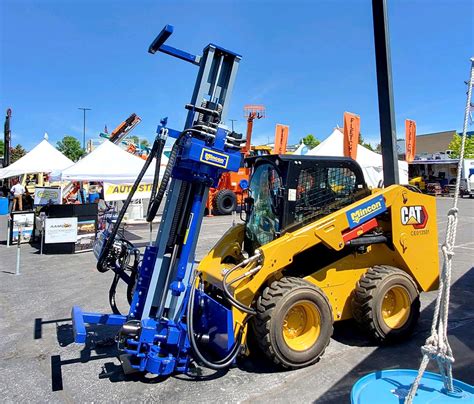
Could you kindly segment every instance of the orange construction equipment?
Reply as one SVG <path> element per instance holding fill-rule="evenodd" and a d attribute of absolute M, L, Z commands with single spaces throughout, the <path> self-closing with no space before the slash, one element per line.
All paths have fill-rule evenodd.
<path fill-rule="evenodd" d="M 131 142 L 127 142 L 127 146 L 125 150 L 130 153 L 137 156 L 144 160 L 146 160 L 148 156 L 148 153 L 145 151 L 141 150 L 139 146 L 137 148 L 137 145 Z"/>
<path fill-rule="evenodd" d="M 132 113 L 128 118 L 117 126 L 112 132 L 109 138 L 110 141 L 116 144 L 120 144 L 120 143 L 127 135 L 133 128 L 141 122 L 141 118 L 134 113 Z"/>
<path fill-rule="evenodd" d="M 242 202 L 244 192 L 248 185 L 249 175 L 249 170 L 241 166 L 238 172 L 227 172 L 221 175 L 217 188 L 210 188 L 208 200 L 207 204 L 208 216 L 212 216 L 212 212 L 222 215 L 227 215 L 232 213 Z M 244 108 L 244 116 L 247 120 L 246 144 L 241 151 L 244 158 L 249 156 L 251 152 L 251 140 L 254 120 L 265 118 L 265 107 L 262 105 L 246 105 Z"/>
<path fill-rule="evenodd" d="M 209 196 L 207 204 L 208 216 L 212 216 L 212 212 L 222 215 L 227 215 L 232 213 L 243 201 L 244 193 L 248 186 L 250 173 L 248 169 L 242 166 L 238 172 L 227 172 L 222 174 L 217 188 L 211 188 L 209 192 Z M 265 107 L 262 105 L 246 105 L 244 108 L 244 113 L 247 120 L 247 131 L 246 144 L 242 151 L 243 158 L 254 155 L 285 154 L 288 139 L 289 127 L 285 125 L 277 124 L 275 132 L 275 146 L 273 150 L 270 146 L 251 146 L 251 140 L 254 120 L 265 118 Z"/>
<path fill-rule="evenodd" d="M 245 105 L 244 108 L 244 115 L 247 119 L 247 127 L 246 140 L 246 144 L 242 151 L 245 157 L 247 157 L 251 150 L 251 141 L 253 126 L 253 121 L 256 119 L 260 119 L 265 118 L 265 107 L 262 105 Z"/>

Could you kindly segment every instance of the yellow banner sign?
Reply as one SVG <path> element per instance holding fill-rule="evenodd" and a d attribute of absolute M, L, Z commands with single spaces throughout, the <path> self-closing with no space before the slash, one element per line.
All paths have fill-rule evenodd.
<path fill-rule="evenodd" d="M 120 184 L 104 183 L 104 199 L 107 201 L 112 201 L 125 200 L 128 196 L 132 188 L 133 184 Z M 147 184 L 142 183 L 138 187 L 134 195 L 134 199 L 143 199 L 150 198 L 152 186 L 152 184 Z"/>

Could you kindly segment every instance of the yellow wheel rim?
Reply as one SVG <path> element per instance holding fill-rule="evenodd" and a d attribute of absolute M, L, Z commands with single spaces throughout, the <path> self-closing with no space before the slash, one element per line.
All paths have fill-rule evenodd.
<path fill-rule="evenodd" d="M 312 347 L 318 339 L 321 331 L 321 316 L 318 308 L 314 303 L 307 301 L 301 301 L 289 308 L 285 316 L 283 323 L 283 337 L 285 342 L 290 349 L 297 351 L 304 351 Z"/>
<path fill-rule="evenodd" d="M 406 289 L 400 286 L 395 286 L 387 291 L 383 298 L 381 310 L 383 320 L 387 326 L 393 329 L 401 328 L 406 322 L 410 314 L 411 304 L 409 295 Z"/>

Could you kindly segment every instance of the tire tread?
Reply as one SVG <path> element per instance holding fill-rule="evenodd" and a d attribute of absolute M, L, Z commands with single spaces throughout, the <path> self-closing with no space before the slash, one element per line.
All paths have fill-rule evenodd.
<path fill-rule="evenodd" d="M 361 278 L 357 283 L 352 303 L 353 316 L 363 331 L 379 342 L 384 342 L 387 338 L 376 326 L 376 321 L 372 304 L 379 286 L 383 280 L 390 276 L 398 275 L 409 279 L 418 291 L 417 286 L 411 277 L 403 270 L 393 267 L 385 265 L 377 265 L 369 269 Z"/>
<path fill-rule="evenodd" d="M 258 313 L 255 319 L 254 328 L 260 350 L 275 364 L 287 368 L 293 367 L 281 361 L 274 349 L 270 335 L 270 322 L 274 310 L 279 300 L 287 294 L 295 289 L 302 288 L 309 288 L 318 292 L 325 300 L 330 308 L 330 304 L 325 294 L 319 288 L 300 278 L 294 277 L 284 277 L 279 280 L 274 281 L 264 290 L 257 300 L 256 308 Z M 324 348 L 313 363 L 316 363 L 323 354 L 329 343 L 330 337 Z M 333 327 L 331 322 L 331 334 L 332 336 Z"/>

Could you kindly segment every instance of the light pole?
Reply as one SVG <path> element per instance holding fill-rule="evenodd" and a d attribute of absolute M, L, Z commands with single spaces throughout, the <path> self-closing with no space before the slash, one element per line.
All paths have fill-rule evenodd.
<path fill-rule="evenodd" d="M 84 111 L 83 112 L 83 150 L 85 150 L 85 143 L 86 125 L 86 111 L 90 111 L 92 109 L 88 108 L 85 108 L 81 107 L 77 109 Z"/>
<path fill-rule="evenodd" d="M 234 129 L 234 122 L 238 120 L 234 119 L 228 119 L 231 121 L 232 131 L 233 133 Z"/>

